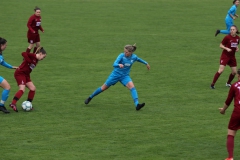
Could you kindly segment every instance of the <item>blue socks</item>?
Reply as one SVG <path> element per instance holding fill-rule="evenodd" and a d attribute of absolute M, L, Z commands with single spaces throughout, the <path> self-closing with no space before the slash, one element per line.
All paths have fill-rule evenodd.
<path fill-rule="evenodd" d="M 137 107 L 138 103 L 139 103 L 138 100 L 138 96 L 136 88 L 135 87 L 131 89 L 130 89 L 132 97 L 133 100 L 136 107 Z"/>
<path fill-rule="evenodd" d="M 131 89 L 130 88 L 131 95 L 135 105 L 137 108 L 138 103 L 139 104 L 138 100 L 138 96 L 136 88 L 135 87 Z M 90 98 L 92 98 L 96 96 L 102 92 L 101 87 L 97 88 L 90 96 Z"/>
<path fill-rule="evenodd" d="M 96 96 L 100 93 L 102 92 L 101 87 L 97 88 L 92 94 L 91 96 L 90 94 L 90 98 L 92 98 Z"/>
<path fill-rule="evenodd" d="M 1 99 L 0 106 L 4 106 L 5 101 L 8 99 L 10 90 L 8 90 L 4 89 L 2 93 L 2 98 Z"/>

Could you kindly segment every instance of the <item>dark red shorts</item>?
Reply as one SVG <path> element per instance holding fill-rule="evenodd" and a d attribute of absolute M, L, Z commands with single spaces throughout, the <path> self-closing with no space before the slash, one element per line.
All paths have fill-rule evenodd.
<path fill-rule="evenodd" d="M 230 119 L 228 126 L 228 129 L 235 130 L 236 130 L 240 129 L 240 114 L 238 113 L 233 111 L 233 112 Z"/>
<path fill-rule="evenodd" d="M 229 65 L 231 67 L 236 67 L 237 66 L 237 62 L 235 57 L 231 57 L 221 56 L 220 59 L 220 65 L 225 65 L 223 66 Z"/>
<path fill-rule="evenodd" d="M 17 82 L 18 86 L 21 85 L 26 85 L 26 83 L 31 82 L 30 76 L 24 75 L 20 74 L 22 75 L 18 74 L 20 75 L 14 75 L 15 78 Z"/>
<path fill-rule="evenodd" d="M 40 35 L 38 34 L 32 34 L 28 33 L 27 35 L 28 41 L 30 44 L 33 44 L 37 42 L 40 42 Z"/>

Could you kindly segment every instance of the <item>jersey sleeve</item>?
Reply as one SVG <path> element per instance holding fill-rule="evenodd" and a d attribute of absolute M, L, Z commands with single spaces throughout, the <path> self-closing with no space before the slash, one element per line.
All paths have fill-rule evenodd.
<path fill-rule="evenodd" d="M 136 61 L 137 61 L 146 65 L 149 64 L 147 62 L 142 59 L 138 57 L 137 57 Z"/>
<path fill-rule="evenodd" d="M 11 68 L 13 68 L 12 65 L 8 64 L 8 63 L 4 61 L 0 64 L 2 65 L 7 68 L 13 69 Z"/>
<path fill-rule="evenodd" d="M 0 64 L 5 67 L 8 68 L 12 69 L 13 68 L 12 65 L 11 65 L 4 61 L 4 60 L 1 56 L 0 60 Z"/>
<path fill-rule="evenodd" d="M 44 30 L 40 24 L 39 28 L 43 33 Z"/>
<path fill-rule="evenodd" d="M 24 52 L 22 52 L 22 55 L 27 62 L 30 63 L 32 62 L 31 57 L 35 57 L 36 55 L 32 53 Z"/>
<path fill-rule="evenodd" d="M 225 102 L 225 104 L 229 106 L 231 103 L 233 99 L 235 94 L 234 91 L 234 86 L 232 85 L 229 91 L 228 96 Z"/>
<path fill-rule="evenodd" d="M 234 15 L 235 13 L 235 9 L 236 11 L 235 6 L 233 6 L 229 9 L 228 13 L 230 16 L 230 14 Z"/>
<path fill-rule="evenodd" d="M 225 46 L 228 42 L 228 38 L 229 37 L 225 36 L 221 43 Z"/>
<path fill-rule="evenodd" d="M 32 33 L 34 33 L 35 32 L 31 26 L 33 19 L 33 17 L 31 16 L 28 21 L 27 24 L 27 26 Z"/>
<path fill-rule="evenodd" d="M 124 55 L 125 54 L 120 54 L 116 59 L 113 64 L 113 67 L 118 67 L 119 65 L 119 63 Z"/>

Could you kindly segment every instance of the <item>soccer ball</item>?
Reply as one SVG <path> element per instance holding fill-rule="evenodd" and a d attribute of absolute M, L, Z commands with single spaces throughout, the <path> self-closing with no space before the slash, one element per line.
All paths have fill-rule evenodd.
<path fill-rule="evenodd" d="M 32 103 L 29 101 L 24 101 L 22 104 L 22 108 L 24 111 L 28 111 L 32 110 Z"/>

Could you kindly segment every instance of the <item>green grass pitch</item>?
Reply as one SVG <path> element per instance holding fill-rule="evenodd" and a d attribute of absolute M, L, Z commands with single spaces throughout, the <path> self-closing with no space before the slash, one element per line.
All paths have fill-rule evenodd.
<path fill-rule="evenodd" d="M 226 158 L 227 154 L 225 145 L 228 121 L 233 107 L 232 104 L 224 117 L 218 113 L 218 109 L 224 102 L 229 90 L 225 86 L 230 70 L 228 66 L 218 81 L 215 90 L 209 89 L 212 79 L 219 66 L 219 59 L 221 52 L 219 45 L 224 35 L 214 36 L 216 29 L 225 29 L 224 18 L 233 1 L 220 0 L 216 1 L 204 0 L 200 1 L 192 0 L 171 1 L 163 0 L 29 0 L 20 1 L 9 0 L 1 2 L 0 7 L 0 36 L 8 39 L 8 46 L 4 53 L 5 60 L 12 65 L 18 65 L 22 62 L 21 52 L 25 51 L 28 45 L 26 35 L 27 29 L 26 24 L 36 5 L 42 9 L 42 23 L 45 33 L 41 33 L 41 44 L 47 51 L 47 56 L 34 70 L 31 75 L 33 81 L 37 89 L 35 98 L 33 102 L 34 112 L 25 112 L 20 109 L 20 104 L 27 99 L 27 91 L 18 103 L 19 112 L 16 113 L 9 109 L 11 113 L 7 115 L 0 113 L 0 141 L 1 147 L 0 160 L 145 160 L 201 160 L 205 159 L 218 160 Z M 140 102 L 145 102 L 146 106 L 140 112 L 135 111 L 130 92 L 119 83 L 93 99 L 87 107 L 83 102 L 96 88 L 102 85 L 112 70 L 112 64 L 125 45 L 137 43 L 138 50 L 134 52 L 152 66 L 149 72 L 142 63 L 135 63 L 131 71 L 131 76 L 138 92 Z M 9 104 L 18 88 L 13 75 L 13 71 L 0 66 L 1 75 L 11 84 L 11 90 L 7 105 Z M 240 159 L 239 150 L 239 136 L 237 135 L 235 141 L 235 159 Z M 234 23 L 239 26 L 240 22 L 238 18 Z M 239 60 L 239 53 L 237 53 L 237 60 Z"/>

